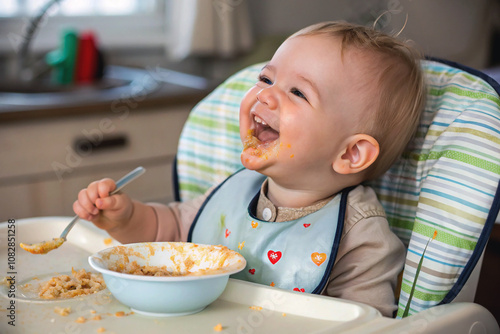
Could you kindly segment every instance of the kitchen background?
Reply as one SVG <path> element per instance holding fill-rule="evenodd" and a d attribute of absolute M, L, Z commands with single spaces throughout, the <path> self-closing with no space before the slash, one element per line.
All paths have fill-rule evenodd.
<path fill-rule="evenodd" d="M 425 54 L 452 60 L 494 74 L 496 65 L 500 65 L 500 2 L 493 0 L 371 0 L 124 0 L 52 1 L 30 0 L 0 0 L 0 221 L 38 216 L 72 216 L 72 204 L 79 190 L 93 180 L 104 177 L 117 178 L 139 165 L 146 167 L 147 174 L 129 186 L 128 191 L 133 197 L 146 201 L 168 202 L 173 199 L 171 175 L 178 137 L 190 109 L 217 84 L 239 69 L 251 64 L 269 59 L 278 45 L 290 34 L 307 25 L 324 20 L 343 20 L 366 25 L 376 24 L 377 28 L 415 42 Z M 62 71 L 64 61 L 59 57 L 65 52 L 62 34 L 72 30 L 81 36 L 88 32 L 100 53 L 90 79 L 83 78 L 78 84 L 55 85 L 48 72 Z M 491 310 L 498 317 L 500 310 L 496 303 L 500 296 L 496 284 L 500 275 L 495 268 L 500 258 L 500 232 L 495 228 L 485 256 L 477 301 Z M 33 19 L 48 3 L 54 3 L 33 30 Z M 34 38 L 25 40 L 31 31 Z M 104 75 L 101 81 L 94 78 Z"/>

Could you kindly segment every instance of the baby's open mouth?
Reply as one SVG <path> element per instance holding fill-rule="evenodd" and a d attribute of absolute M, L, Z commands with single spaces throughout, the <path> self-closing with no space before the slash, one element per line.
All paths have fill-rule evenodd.
<path fill-rule="evenodd" d="M 253 134 L 260 142 L 265 143 L 271 142 L 277 140 L 279 137 L 279 132 L 271 127 L 270 125 L 266 123 L 263 119 L 256 115 L 254 115 L 254 134 Z"/>
<path fill-rule="evenodd" d="M 265 121 L 260 117 L 256 115 L 253 115 L 253 121 L 254 121 L 252 129 L 249 129 L 247 136 L 243 142 L 244 146 L 244 150 L 252 155 L 264 157 L 271 152 L 273 147 L 277 147 L 276 143 L 279 138 L 279 132 L 273 128 Z"/>

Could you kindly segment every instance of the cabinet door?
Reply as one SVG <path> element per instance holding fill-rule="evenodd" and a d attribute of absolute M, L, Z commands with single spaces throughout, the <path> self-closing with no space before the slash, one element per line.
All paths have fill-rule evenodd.
<path fill-rule="evenodd" d="M 20 218 L 38 216 L 46 216 L 73 215 L 72 204 L 76 198 L 79 190 L 87 186 L 89 182 L 106 177 L 117 179 L 136 167 L 141 166 L 146 167 L 147 173 L 128 186 L 126 190 L 133 198 L 143 201 L 156 201 L 167 202 L 173 200 L 173 192 L 171 178 L 173 161 L 176 153 L 178 140 L 184 123 L 192 106 L 185 105 L 163 110 L 138 110 L 125 116 L 100 114 L 89 117 L 79 117 L 33 122 L 27 121 L 0 126 L 0 141 L 3 147 L 0 168 L 0 222 L 10 218 Z"/>

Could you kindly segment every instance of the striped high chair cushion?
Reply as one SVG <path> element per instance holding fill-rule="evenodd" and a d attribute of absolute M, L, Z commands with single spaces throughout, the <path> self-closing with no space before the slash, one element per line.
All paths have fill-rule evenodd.
<path fill-rule="evenodd" d="M 500 102 L 498 94 L 486 81 L 466 71 L 435 61 L 424 61 L 423 66 L 428 90 L 427 101 L 418 132 L 402 157 L 382 178 L 372 183 L 386 211 L 391 227 L 407 246 L 408 250 L 399 302 L 398 317 L 401 317 L 406 306 L 419 262 L 426 244 L 437 230 L 437 239 L 430 242 L 426 251 L 410 307 L 410 315 L 435 305 L 452 301 L 467 280 L 483 250 L 496 216 L 492 207 L 499 186 L 500 172 Z"/>
<path fill-rule="evenodd" d="M 500 102 L 497 93 L 487 82 L 470 73 L 436 61 L 422 61 L 428 88 L 427 102 L 418 134 L 399 161 L 380 179 L 370 184 L 376 191 L 386 211 L 390 225 L 408 248 L 408 252 L 400 295 L 398 316 L 402 316 L 424 247 L 437 230 L 437 238 L 429 244 L 411 304 L 410 315 L 440 303 L 448 303 L 454 298 L 468 278 L 483 249 L 496 216 L 491 209 L 500 178 Z M 243 70 L 228 79 L 193 109 L 181 135 L 177 159 L 177 169 L 181 201 L 194 198 L 242 167 L 240 161 L 241 144 L 238 127 L 239 103 L 247 90 L 254 85 L 263 64 L 258 64 Z M 489 220 L 485 229 L 488 214 Z"/>

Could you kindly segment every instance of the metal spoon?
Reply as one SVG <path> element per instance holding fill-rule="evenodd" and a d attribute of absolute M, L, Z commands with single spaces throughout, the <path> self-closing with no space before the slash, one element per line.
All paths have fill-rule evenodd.
<path fill-rule="evenodd" d="M 63 231 L 59 238 L 54 238 L 50 241 L 48 241 L 32 244 L 26 244 L 20 243 L 20 247 L 29 252 L 33 254 L 45 254 L 52 250 L 57 248 L 61 246 L 66 240 L 67 235 L 79 219 L 79 215 L 76 215 Z M 116 182 L 116 189 L 109 193 L 110 196 L 115 194 L 118 192 L 129 183 L 137 178 L 145 172 L 145 169 L 142 167 L 138 167 L 126 175 Z"/>

